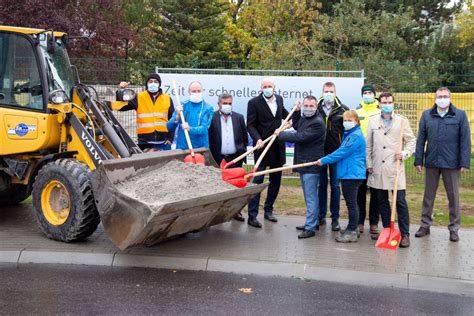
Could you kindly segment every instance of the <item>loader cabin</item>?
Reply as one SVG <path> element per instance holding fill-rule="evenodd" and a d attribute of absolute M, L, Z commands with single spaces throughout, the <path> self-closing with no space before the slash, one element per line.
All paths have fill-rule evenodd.
<path fill-rule="evenodd" d="M 0 26 L 0 79 L 0 105 L 14 108 L 19 107 L 23 110 L 46 111 L 46 106 L 48 102 L 50 92 L 57 90 L 64 90 L 68 98 L 74 82 L 74 75 L 69 60 L 66 49 L 67 38 L 65 33 L 48 31 L 37 29 L 16 27 Z"/>
<path fill-rule="evenodd" d="M 2 142 L 0 146 L 0 155 L 17 154 L 23 152 L 32 152 L 50 147 L 59 142 L 57 133 L 50 132 L 58 128 L 58 121 L 50 115 L 45 115 L 55 112 L 48 108 L 48 104 L 70 102 L 75 77 L 67 53 L 67 38 L 65 33 L 29 28 L 0 26 L 0 125 L 2 129 Z M 21 144 L 17 140 L 22 140 Z"/>

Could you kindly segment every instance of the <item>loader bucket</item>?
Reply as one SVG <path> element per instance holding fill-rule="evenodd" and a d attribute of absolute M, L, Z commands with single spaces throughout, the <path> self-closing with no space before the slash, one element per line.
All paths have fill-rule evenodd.
<path fill-rule="evenodd" d="M 107 160 L 98 169 L 93 172 L 92 179 L 95 200 L 105 231 L 108 236 L 117 247 L 123 250 L 135 245 L 145 245 L 150 246 L 165 240 L 191 232 L 199 231 L 205 228 L 231 220 L 235 214 L 242 210 L 252 197 L 264 190 L 268 184 L 254 185 L 242 189 L 236 188 L 225 192 L 190 198 L 185 197 L 181 200 L 154 206 L 124 194 L 117 189 L 117 184 L 145 172 L 152 172 L 173 160 L 183 161 L 188 152 L 180 150 L 173 150 L 132 155 L 128 158 Z M 209 151 L 204 149 L 199 149 L 194 152 L 204 155 L 206 161 L 206 165 L 218 168 Z"/>

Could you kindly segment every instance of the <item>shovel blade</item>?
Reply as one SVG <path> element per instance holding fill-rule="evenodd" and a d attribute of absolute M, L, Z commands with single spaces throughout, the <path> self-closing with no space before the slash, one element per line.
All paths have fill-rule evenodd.
<path fill-rule="evenodd" d="M 378 248 L 390 249 L 395 250 L 398 248 L 401 238 L 401 234 L 399 230 L 398 229 L 384 228 L 380 234 L 375 246 Z"/>
<path fill-rule="evenodd" d="M 192 155 L 188 155 L 184 158 L 184 162 L 187 163 L 197 164 L 200 165 L 205 165 L 205 159 L 203 155 L 199 154 L 195 154 L 194 157 Z"/>

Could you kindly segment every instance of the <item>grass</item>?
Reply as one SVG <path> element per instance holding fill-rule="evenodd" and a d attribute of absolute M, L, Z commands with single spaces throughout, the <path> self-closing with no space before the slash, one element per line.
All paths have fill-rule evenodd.
<path fill-rule="evenodd" d="M 300 180 L 296 178 L 294 179 L 283 179 L 279 195 L 275 204 L 275 213 L 282 215 L 299 215 L 304 216 L 306 211 L 303 194 L 300 184 Z M 461 215 L 461 227 L 474 227 L 474 186 L 470 185 L 463 185 L 460 189 Z M 411 223 L 415 224 L 419 223 L 421 215 L 421 205 L 425 186 L 421 183 L 412 183 L 407 186 L 406 192 L 407 202 L 409 206 L 410 218 Z M 437 194 L 433 214 L 433 225 L 446 226 L 449 224 L 449 217 L 448 200 L 441 180 Z M 344 201 L 341 199 L 341 218 L 347 218 L 347 210 Z M 265 191 L 262 195 L 261 204 L 264 201 Z"/>

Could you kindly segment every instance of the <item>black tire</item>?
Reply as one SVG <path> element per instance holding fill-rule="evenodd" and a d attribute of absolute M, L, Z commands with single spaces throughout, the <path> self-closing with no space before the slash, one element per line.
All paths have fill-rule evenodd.
<path fill-rule="evenodd" d="M 25 200 L 30 195 L 29 193 L 26 185 L 11 185 L 10 187 L 2 191 L 0 191 L 0 207 L 7 206 L 17 205 L 18 204 Z"/>
<path fill-rule="evenodd" d="M 83 164 L 73 159 L 60 159 L 49 163 L 42 167 L 36 176 L 32 191 L 33 197 L 33 204 L 35 208 L 39 225 L 44 234 L 51 239 L 66 242 L 72 242 L 82 240 L 94 233 L 97 227 L 100 222 L 100 218 L 94 201 L 91 182 L 89 176 L 90 170 Z M 59 225 L 55 225 L 46 218 L 42 206 L 42 192 L 51 181 L 57 181 L 64 187 L 68 194 L 69 200 L 69 213 L 65 222 Z"/>

